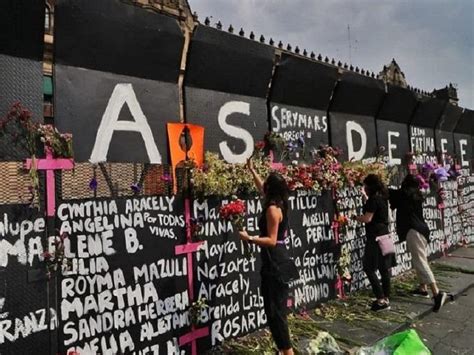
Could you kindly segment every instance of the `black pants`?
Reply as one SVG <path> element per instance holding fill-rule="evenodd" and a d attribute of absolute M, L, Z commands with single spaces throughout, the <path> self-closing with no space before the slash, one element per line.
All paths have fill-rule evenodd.
<path fill-rule="evenodd" d="M 381 275 L 381 280 L 382 286 L 380 283 L 378 278 L 376 274 L 376 270 L 364 270 L 368 278 L 375 296 L 378 299 L 388 298 L 390 295 L 391 284 L 390 275 L 390 270 L 383 267 L 378 269 Z"/>
<path fill-rule="evenodd" d="M 269 326 L 272 336 L 279 350 L 283 350 L 291 348 L 291 343 L 289 333 L 287 318 L 287 312 L 288 286 L 282 285 L 268 275 L 262 274 L 261 289 L 264 302 L 264 307 L 267 318 L 267 322 Z"/>
<path fill-rule="evenodd" d="M 363 261 L 364 270 L 369 280 L 374 294 L 377 299 L 387 298 L 390 296 L 391 282 L 390 268 L 395 265 L 394 259 L 394 255 L 383 256 L 377 242 L 369 239 L 366 244 L 365 253 Z M 380 273 L 381 277 L 381 284 L 376 274 L 377 269 Z"/>

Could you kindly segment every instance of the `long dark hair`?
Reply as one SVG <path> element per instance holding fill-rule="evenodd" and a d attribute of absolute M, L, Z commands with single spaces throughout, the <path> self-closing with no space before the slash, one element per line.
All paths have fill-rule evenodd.
<path fill-rule="evenodd" d="M 404 179 L 401 185 L 401 188 L 405 193 L 408 197 L 414 201 L 423 201 L 423 196 L 420 189 L 420 182 L 417 177 L 411 174 L 408 174 Z"/>
<path fill-rule="evenodd" d="M 384 199 L 388 199 L 388 190 L 386 186 L 383 182 L 378 175 L 373 174 L 369 174 L 364 180 L 363 182 L 364 184 L 367 188 L 367 193 L 369 197 L 373 196 L 378 195 L 384 198 Z"/>
<path fill-rule="evenodd" d="M 263 188 L 265 193 L 264 206 L 266 208 L 271 205 L 275 205 L 281 208 L 285 214 L 288 209 L 289 188 L 284 178 L 279 174 L 275 172 L 271 172 L 265 181 Z"/>

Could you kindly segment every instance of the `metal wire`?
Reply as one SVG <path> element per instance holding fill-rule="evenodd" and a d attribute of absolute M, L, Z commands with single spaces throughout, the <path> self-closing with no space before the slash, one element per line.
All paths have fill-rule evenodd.
<path fill-rule="evenodd" d="M 33 200 L 32 182 L 29 176 L 28 171 L 23 168 L 23 162 L 0 162 L 0 204 L 11 204 L 38 203 L 38 196 Z"/>
<path fill-rule="evenodd" d="M 165 165 L 156 165 L 137 163 L 106 163 L 98 165 L 87 163 L 77 163 L 74 169 L 69 171 L 62 171 L 60 191 L 62 200 L 95 198 L 106 197 L 121 197 L 139 195 L 158 195 L 167 194 L 171 192 L 172 183 L 169 178 L 169 166 Z"/>

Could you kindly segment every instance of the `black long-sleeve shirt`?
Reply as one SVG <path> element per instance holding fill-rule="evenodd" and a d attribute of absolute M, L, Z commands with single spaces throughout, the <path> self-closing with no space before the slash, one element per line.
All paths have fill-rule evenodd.
<path fill-rule="evenodd" d="M 385 235 L 389 233 L 388 224 L 389 224 L 388 217 L 388 204 L 386 199 L 378 195 L 376 195 L 368 198 L 363 208 L 364 213 L 368 212 L 373 214 L 372 220 L 365 225 L 366 233 L 367 238 L 371 238 L 374 239 L 378 236 Z"/>
<path fill-rule="evenodd" d="M 423 214 L 422 200 L 413 199 L 404 189 L 389 189 L 389 199 L 391 208 L 396 210 L 396 229 L 400 240 L 405 241 L 409 230 L 413 229 L 420 233 L 429 240 L 430 230 L 424 219 Z"/>

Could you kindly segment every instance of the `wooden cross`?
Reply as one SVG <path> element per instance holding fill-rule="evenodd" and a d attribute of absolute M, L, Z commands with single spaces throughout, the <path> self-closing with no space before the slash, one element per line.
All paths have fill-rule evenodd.
<path fill-rule="evenodd" d="M 45 148 L 46 155 L 46 159 L 27 159 L 25 165 L 26 169 L 34 169 L 46 171 L 46 191 L 47 195 L 46 199 L 47 203 L 46 214 L 49 217 L 55 216 L 56 206 L 55 181 L 54 170 L 70 170 L 74 168 L 74 163 L 73 159 L 67 158 L 62 158 L 54 159 L 52 151 L 50 147 Z"/>
<path fill-rule="evenodd" d="M 182 245 L 177 245 L 175 248 L 175 254 L 178 255 L 186 254 L 187 260 L 187 268 L 188 290 L 190 303 L 191 305 L 194 299 L 193 258 L 193 253 L 195 253 L 204 242 L 192 242 L 191 223 L 191 215 L 190 198 L 185 198 L 185 215 L 186 231 L 187 243 Z M 199 338 L 205 337 L 209 335 L 209 327 L 196 328 L 193 323 L 190 332 L 181 336 L 179 339 L 179 346 L 182 346 L 191 342 L 191 355 L 197 355 L 197 347 L 196 340 Z"/>

